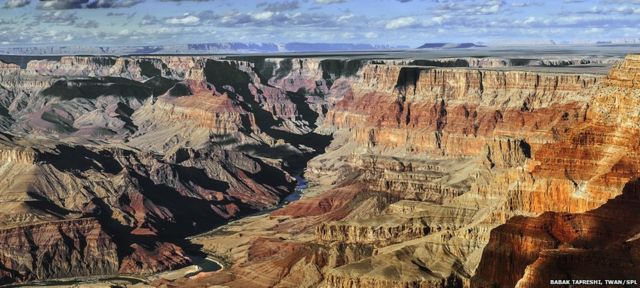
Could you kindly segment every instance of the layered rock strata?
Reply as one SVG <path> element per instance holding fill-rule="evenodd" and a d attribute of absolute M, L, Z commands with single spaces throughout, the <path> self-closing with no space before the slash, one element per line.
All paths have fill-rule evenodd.
<path fill-rule="evenodd" d="M 326 153 L 312 160 L 306 175 L 321 186 L 311 188 L 310 196 L 272 213 L 229 228 L 224 232 L 195 239 L 213 253 L 227 256 L 233 264 L 228 271 L 236 280 L 207 282 L 239 287 L 243 285 L 288 287 L 292 278 L 308 287 L 469 287 L 485 271 L 504 271 L 500 276 L 515 282 L 496 282 L 509 288 L 522 277 L 497 262 L 506 260 L 496 255 L 489 266 L 481 263 L 492 230 L 516 215 L 536 216 L 550 210 L 559 213 L 583 213 L 597 208 L 618 195 L 635 172 L 635 115 L 624 107 L 634 107 L 632 72 L 618 72 L 633 69 L 634 56 L 630 56 L 608 75 L 541 72 L 404 66 L 389 62 L 352 64 L 346 59 L 341 64 L 323 65 L 322 60 L 290 59 L 292 73 L 281 72 L 267 80 L 274 85 L 287 85 L 287 90 L 303 89 L 313 95 L 324 95 L 327 113 L 319 118 L 319 130 L 333 132 L 335 139 Z M 244 257 L 246 249 L 257 249 L 261 242 L 247 242 L 247 246 L 231 247 L 232 239 L 251 239 L 256 236 L 277 238 L 290 245 L 307 247 L 297 251 L 292 271 L 273 274 L 265 268 L 278 263 L 278 257 L 261 257 L 259 264 Z M 548 66 L 570 65 L 574 62 L 555 59 Z M 261 282 L 258 273 L 269 275 L 269 281 Z M 302 270 L 307 277 L 295 277 Z M 288 83 L 287 77 L 296 77 Z"/>
<path fill-rule="evenodd" d="M 634 180 L 626 184 L 621 195 L 609 201 L 600 207 L 586 212 L 577 214 L 548 212 L 536 217 L 515 217 L 492 231 L 489 243 L 485 249 L 476 275 L 472 279 L 472 287 L 540 287 L 548 285 L 553 280 L 569 280 L 573 279 L 598 280 L 604 284 L 604 279 L 616 279 L 633 280 L 640 276 L 640 271 L 637 267 L 638 252 L 637 247 L 638 224 L 633 217 L 638 208 L 640 192 L 638 181 Z M 593 284 L 589 287 L 596 287 L 601 285 Z"/>
<path fill-rule="evenodd" d="M 372 59 L 271 58 L 221 59 L 193 57 L 68 58 L 30 63 L 27 69 L 1 73 L 8 91 L 0 95 L 7 114 L 0 123 L 11 133 L 1 136 L 2 156 L 9 160 L 0 171 L 8 176 L 2 200 L 8 208 L 3 228 L 28 230 L 31 225 L 88 218 L 97 220 L 115 247 L 119 265 L 111 268 L 123 273 L 148 273 L 183 264 L 184 254 L 177 240 L 206 230 L 251 211 L 274 207 L 294 188 L 290 174 L 307 166 L 305 176 L 312 183 L 304 198 L 267 214 L 243 219 L 192 239 L 227 264 L 223 272 L 156 284 L 179 287 L 219 285 L 234 287 L 461 287 L 493 285 L 536 287 L 538 277 L 558 264 L 586 258 L 595 242 L 580 242 L 566 229 L 545 231 L 545 227 L 587 226 L 581 233 L 589 235 L 592 220 L 575 222 L 572 217 L 598 218 L 599 207 L 622 193 L 624 185 L 638 173 L 637 84 L 637 56 L 631 56 L 614 67 L 609 75 L 504 68 L 518 64 L 497 59 L 376 60 Z M 602 232 L 598 243 L 617 243 L 606 263 L 625 256 L 617 237 L 628 232 Z M 593 60 L 555 58 L 532 65 L 565 66 Z M 44 273 L 38 265 L 13 282 L 59 275 Z M 69 151 L 80 151 L 83 161 L 68 163 Z M 515 257 L 514 265 L 497 271 L 505 257 Z M 51 271 L 69 266 L 63 259 L 55 263 Z M 584 244 L 575 254 L 564 246 Z M 19 79 L 35 85 L 8 85 Z M 90 269 L 72 274 L 87 275 L 99 273 Z M 583 275 L 569 265 L 563 271 Z M 22 263 L 9 256 L 2 263 Z M 561 251 L 545 255 L 544 248 Z M 519 253 L 502 253 L 502 247 Z"/>
<path fill-rule="evenodd" d="M 116 245 L 112 239 L 95 219 L 79 219 L 77 220 L 65 220 L 5 229 L 0 230 L 0 240 L 5 246 L 0 261 L 4 267 L 0 271 L 0 278 L 3 283 L 15 281 L 24 281 L 38 278 L 42 279 L 49 278 L 90 275 L 108 275 L 118 272 L 119 262 Z"/>

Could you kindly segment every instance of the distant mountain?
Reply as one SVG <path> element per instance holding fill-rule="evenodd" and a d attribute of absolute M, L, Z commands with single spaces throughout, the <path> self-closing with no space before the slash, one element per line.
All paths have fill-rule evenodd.
<path fill-rule="evenodd" d="M 477 44 L 473 43 L 426 43 L 421 46 L 417 48 L 420 49 L 464 49 L 469 48 L 486 47 L 486 45 Z"/>
<path fill-rule="evenodd" d="M 621 39 L 610 41 L 612 40 L 606 41 L 597 41 L 595 44 L 598 46 L 602 46 L 623 47 L 639 47 L 640 45 L 640 38 L 636 39 Z"/>
<path fill-rule="evenodd" d="M 310 43 L 292 42 L 284 45 L 285 50 L 289 52 L 314 52 L 337 51 L 363 51 L 378 50 L 401 49 L 406 49 L 410 47 L 406 46 L 377 45 L 367 44 L 339 43 Z"/>
<path fill-rule="evenodd" d="M 351 51 L 368 51 L 398 49 L 406 49 L 410 47 L 406 46 L 376 45 L 368 44 L 342 43 L 310 43 L 296 42 L 280 44 L 278 43 L 252 43 L 230 42 L 221 42 L 217 43 L 202 43 L 171 45 L 118 46 L 48 46 L 0 47 L 0 54 L 9 55 L 122 55 L 157 54 L 218 54 L 241 53 L 266 53 L 289 52 L 328 52 Z"/>
<path fill-rule="evenodd" d="M 187 44 L 187 49 L 190 51 L 244 51 L 269 52 L 279 52 L 279 46 L 274 43 L 202 43 L 200 44 Z"/>

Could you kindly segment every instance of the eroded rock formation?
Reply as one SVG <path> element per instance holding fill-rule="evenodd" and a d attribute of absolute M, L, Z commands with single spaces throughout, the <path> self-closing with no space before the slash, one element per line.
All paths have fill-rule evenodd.
<path fill-rule="evenodd" d="M 34 227 L 86 221 L 95 227 L 59 232 L 80 243 L 91 236 L 115 256 L 109 264 L 86 257 L 86 270 L 67 263 L 94 250 L 65 248 L 50 266 L 43 268 L 43 254 L 29 254 L 36 264 L 17 254 L 4 253 L 0 267 L 6 282 L 65 276 L 110 273 L 147 274 L 187 263 L 184 238 L 207 230 L 254 211 L 277 207 L 294 186 L 293 173 L 302 171 L 311 184 L 302 199 L 262 215 L 241 219 L 190 240 L 226 262 L 224 272 L 155 283 L 164 286 L 189 287 L 218 284 L 233 287 L 484 287 L 492 285 L 538 287 L 550 270 L 564 262 L 562 272 L 587 277 L 571 265 L 583 260 L 590 269 L 621 259 L 632 265 L 634 226 L 597 232 L 616 219 L 615 208 L 634 210 L 629 183 L 638 173 L 638 57 L 631 55 L 613 67 L 609 75 L 560 71 L 553 67 L 613 62 L 611 58 L 575 57 L 526 60 L 500 58 L 394 59 L 213 57 L 64 57 L 59 61 L 31 61 L 25 70 L 7 64 L 0 76 L 0 115 L 0 143 L 2 200 L 2 228 L 24 235 Z M 584 260 L 591 253 L 611 254 L 598 263 Z M 29 268 L 21 274 L 12 273 L 19 264 Z M 551 68 L 528 70 L 527 64 Z M 76 246 L 54 241 L 46 245 Z"/>
<path fill-rule="evenodd" d="M 0 240 L 3 244 L 2 267 L 0 274 L 2 282 L 24 281 L 38 278 L 47 278 L 64 277 L 68 275 L 106 275 L 116 273 L 119 267 L 116 244 L 95 219 L 79 219 L 50 222 L 0 230 Z"/>
<path fill-rule="evenodd" d="M 38 279 L 123 273 L 143 275 L 182 266 L 190 261 L 182 247 L 186 236 L 201 232 L 253 211 L 274 207 L 293 189 L 294 181 L 291 174 L 325 146 L 330 137 L 311 133 L 314 114 L 300 115 L 308 106 L 283 90 L 263 85 L 246 62 L 216 60 L 204 57 L 117 58 L 113 57 L 63 57 L 58 61 L 42 60 L 30 62 L 25 70 L 6 64 L 0 74 L 1 96 L 0 124 L 4 129 L 0 139 L 1 225 L 4 232 L 1 266 L 3 283 Z"/>
<path fill-rule="evenodd" d="M 640 186 L 638 180 L 633 180 L 624 186 L 621 194 L 600 207 L 583 213 L 567 213 L 547 212 L 537 217 L 514 217 L 491 232 L 491 238 L 485 250 L 476 275 L 472 279 L 472 287 L 490 287 L 497 285 L 501 287 L 542 287 L 548 285 L 551 280 L 569 280 L 573 279 L 592 280 L 614 279 L 633 280 L 640 276 L 638 260 L 637 236 L 640 230 L 634 216 L 639 208 Z"/>
<path fill-rule="evenodd" d="M 243 285 L 287 287 L 293 277 L 308 287 L 490 287 L 494 284 L 510 288 L 521 279 L 522 287 L 540 287 L 538 273 L 546 273 L 558 263 L 577 263 L 592 251 L 584 249 L 569 257 L 555 234 L 544 234 L 550 215 L 572 215 L 594 210 L 621 194 L 625 184 L 636 175 L 636 115 L 625 107 L 635 107 L 634 55 L 612 68 L 610 75 L 543 72 L 517 70 L 402 66 L 410 63 L 372 62 L 349 66 L 347 59 L 340 65 L 323 66 L 322 60 L 290 59 L 292 73 L 273 74 L 272 85 L 287 85 L 288 91 L 302 89 L 314 95 L 324 95 L 322 104 L 328 108 L 317 129 L 333 132 L 334 139 L 327 152 L 313 159 L 308 166 L 306 177 L 319 186 L 310 188 L 309 196 L 265 216 L 226 228 L 223 233 L 197 238 L 196 242 L 233 263 L 229 270 L 232 280 L 190 283 L 215 283 L 238 287 Z M 280 262 L 278 257 L 261 257 L 259 263 L 243 256 L 262 242 L 233 243 L 233 239 L 251 239 L 257 236 L 278 238 L 289 245 L 307 247 L 297 251 L 295 270 L 273 274 L 265 268 Z M 549 66 L 571 65 L 573 60 L 554 59 L 536 64 Z M 548 247 L 562 250 L 552 255 L 541 251 Z M 541 214 L 542 220 L 523 220 L 522 215 L 534 217 Z M 530 237 L 514 239 L 520 230 Z M 593 268 L 613 260 L 588 264 Z M 258 274 L 272 277 L 262 283 Z M 508 228 L 495 228 L 507 221 Z M 569 265 L 562 272 L 577 270 Z M 358 66 L 354 73 L 344 68 Z M 303 281 L 296 273 L 308 275 Z M 513 243 L 502 249 L 502 243 Z M 575 273 L 584 277 L 588 272 Z"/>

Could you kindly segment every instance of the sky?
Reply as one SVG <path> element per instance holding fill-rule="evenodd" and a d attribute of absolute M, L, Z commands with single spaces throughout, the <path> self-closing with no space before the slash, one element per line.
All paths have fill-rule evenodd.
<path fill-rule="evenodd" d="M 24 0 L 4 0 L 0 10 L 0 47 L 55 45 L 155 45 L 222 42 L 269 43 L 304 42 L 317 43 L 360 43 L 417 46 L 427 42 L 472 42 L 493 45 L 502 44 L 555 43 L 592 43 L 598 41 L 640 41 L 640 0 L 556 0 L 552 1 L 500 0 L 278 0 L 274 1 L 256 0 L 52 0 L 46 1 Z"/>

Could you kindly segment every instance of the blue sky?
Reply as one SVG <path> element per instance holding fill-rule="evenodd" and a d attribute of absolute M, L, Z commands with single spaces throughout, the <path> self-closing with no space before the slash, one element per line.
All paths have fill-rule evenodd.
<path fill-rule="evenodd" d="M 570 42 L 621 41 L 628 40 L 640 42 L 640 0 L 561 0 L 551 1 L 497 0 L 282 0 L 275 1 L 227 0 L 192 1 L 168 0 L 55 0 L 44 1 L 23 0 L 4 0 L 0 13 L 0 46 L 59 45 L 144 45 L 225 42 L 306 42 L 363 43 L 418 46 L 426 42 L 480 42 L 492 44 L 548 43 L 552 40 L 558 43 Z"/>

